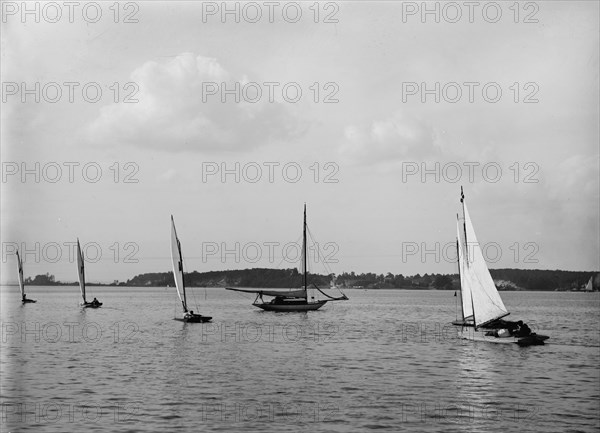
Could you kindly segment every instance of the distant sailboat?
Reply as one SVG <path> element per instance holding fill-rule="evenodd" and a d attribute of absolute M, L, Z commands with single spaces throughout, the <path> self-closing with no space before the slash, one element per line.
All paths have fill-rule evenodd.
<path fill-rule="evenodd" d="M 542 344 L 549 337 L 531 333 L 528 327 L 521 322 L 510 322 L 501 319 L 509 314 L 498 292 L 490 274 L 475 234 L 461 188 L 461 200 L 463 212 L 462 227 L 457 215 L 457 257 L 459 270 L 462 320 L 453 322 L 454 325 L 461 326 L 460 336 L 467 339 L 505 343 L 516 343 L 520 345 Z"/>
<path fill-rule="evenodd" d="M 211 321 L 212 317 L 204 316 L 197 314 L 187 308 L 186 290 L 184 280 L 183 260 L 181 250 L 181 245 L 176 232 L 173 216 L 171 216 L 171 253 L 174 279 L 177 293 L 182 303 L 184 315 L 183 318 L 174 318 L 176 320 L 195 323 Z"/>
<path fill-rule="evenodd" d="M 594 275 L 592 275 L 588 281 L 584 289 L 584 291 L 589 291 L 589 292 L 593 291 L 593 281 Z"/>
<path fill-rule="evenodd" d="M 96 298 L 91 302 L 87 302 L 86 297 L 86 285 L 85 280 L 84 259 L 81 250 L 79 239 L 77 239 L 77 257 L 78 273 L 80 289 L 83 301 L 80 305 L 86 308 L 98 308 L 104 304 L 100 303 Z"/>
<path fill-rule="evenodd" d="M 24 284 L 23 271 L 22 262 L 17 248 L 16 254 L 18 267 L 18 278 L 21 295 L 22 301 L 23 304 L 28 303 L 34 303 L 38 301 L 31 299 L 27 299 L 24 290 Z"/>
<path fill-rule="evenodd" d="M 301 258 L 301 264 L 303 276 L 303 287 L 299 289 L 286 291 L 280 290 L 255 290 L 247 289 L 225 288 L 228 290 L 250 293 L 256 293 L 257 295 L 253 305 L 266 311 L 283 312 L 302 312 L 318 310 L 329 301 L 344 300 L 349 300 L 345 295 L 335 298 L 330 296 L 323 292 L 314 284 L 312 286 L 329 299 L 321 300 L 308 299 L 308 292 L 307 249 L 307 235 L 306 212 L 306 205 L 304 205 L 303 240 Z M 268 302 L 264 301 L 263 296 L 274 297 Z"/>

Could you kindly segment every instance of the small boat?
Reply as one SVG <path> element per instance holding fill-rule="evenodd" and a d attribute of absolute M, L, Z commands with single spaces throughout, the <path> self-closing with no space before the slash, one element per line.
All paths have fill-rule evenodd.
<path fill-rule="evenodd" d="M 593 283 L 594 275 L 592 275 L 588 281 L 588 282 L 583 290 L 587 292 L 592 292 L 593 290 Z"/>
<path fill-rule="evenodd" d="M 285 291 L 283 290 L 255 290 L 247 289 L 225 288 L 228 290 L 250 293 L 254 293 L 257 295 L 252 305 L 267 311 L 282 312 L 302 312 L 318 310 L 329 301 L 349 300 L 342 292 L 342 297 L 332 297 L 323 292 L 314 284 L 311 286 L 330 299 L 320 300 L 314 300 L 313 296 L 309 302 L 308 295 L 308 290 L 307 251 L 307 234 L 306 211 L 306 205 L 304 205 L 303 238 L 301 257 L 301 264 L 303 276 L 303 287 L 299 289 Z M 263 299 L 263 296 L 268 296 L 274 298 L 267 302 Z"/>
<path fill-rule="evenodd" d="M 34 303 L 38 301 L 32 299 L 28 299 L 24 291 L 24 284 L 23 271 L 22 262 L 19 253 L 18 248 L 16 252 L 16 253 L 18 268 L 18 279 L 20 290 L 23 305 L 24 304 L 29 303 Z"/>
<path fill-rule="evenodd" d="M 181 249 L 181 245 L 176 232 L 173 216 L 171 214 L 171 253 L 174 279 L 177 293 L 182 303 L 184 315 L 184 317 L 174 319 L 185 322 L 196 323 L 206 322 L 210 321 L 213 317 L 203 316 L 188 309 L 186 295 L 186 291 L 184 279 L 183 260 Z"/>
<path fill-rule="evenodd" d="M 79 284 L 82 297 L 83 301 L 80 305 L 86 308 L 98 308 L 104 304 L 100 303 L 96 298 L 91 302 L 86 301 L 86 286 L 85 282 L 84 259 L 81 250 L 79 239 L 77 239 L 77 260 L 78 270 Z"/>
<path fill-rule="evenodd" d="M 461 219 L 457 216 L 457 257 L 460 280 L 461 306 L 462 320 L 457 320 L 452 324 L 461 327 L 459 334 L 461 338 L 477 341 L 485 341 L 497 343 L 515 343 L 521 346 L 540 345 L 550 337 L 531 332 L 528 326 L 521 321 L 515 322 L 503 320 L 509 313 L 504 304 L 493 281 L 477 240 L 461 187 L 461 199 L 463 214 L 461 231 Z"/>

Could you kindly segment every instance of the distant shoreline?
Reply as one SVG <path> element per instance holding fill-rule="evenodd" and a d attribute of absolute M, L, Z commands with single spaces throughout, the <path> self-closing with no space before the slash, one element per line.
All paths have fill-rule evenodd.
<path fill-rule="evenodd" d="M 364 290 L 432 290 L 455 291 L 460 290 L 459 274 L 430 274 L 407 276 L 389 273 L 385 274 L 344 272 L 338 275 L 309 274 L 309 285 L 314 284 L 321 288 L 328 288 L 334 280 L 335 286 L 343 290 L 355 289 Z M 592 277 L 592 291 L 598 291 L 600 287 L 600 272 L 594 271 L 528 270 L 507 268 L 509 269 L 489 269 L 499 291 L 540 291 L 551 292 L 555 291 L 572 292 L 582 291 Z M 302 277 L 296 268 L 286 269 L 252 268 L 253 269 L 200 272 L 194 271 L 185 274 L 186 286 L 195 288 L 222 287 L 269 288 L 295 288 L 303 286 Z M 88 286 L 108 287 L 173 287 L 175 283 L 171 271 L 140 274 L 125 282 L 99 283 L 88 282 Z M 47 274 L 25 279 L 25 285 L 30 286 L 77 286 L 78 282 L 66 282 L 56 281 L 53 275 Z M 14 282 L 3 286 L 17 286 Z"/>

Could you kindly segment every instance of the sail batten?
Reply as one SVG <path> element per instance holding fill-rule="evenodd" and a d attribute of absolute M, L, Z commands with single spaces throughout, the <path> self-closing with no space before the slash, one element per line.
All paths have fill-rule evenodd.
<path fill-rule="evenodd" d="M 79 284 L 82 297 L 84 303 L 87 303 L 86 298 L 85 275 L 84 264 L 84 260 L 80 246 L 79 239 L 77 239 L 77 256 L 78 272 Z"/>
<path fill-rule="evenodd" d="M 171 233 L 171 252 L 173 271 L 174 278 L 177 292 L 182 304 L 184 312 L 188 312 L 185 291 L 184 277 L 183 262 L 180 242 L 177 236 L 173 217 L 171 216 L 171 223 L 172 228 Z"/>
<path fill-rule="evenodd" d="M 462 201 L 464 216 L 464 241 L 459 243 L 458 249 L 461 278 L 461 290 L 464 320 L 471 314 L 475 327 L 484 325 L 509 314 L 496 288 L 488 269 L 476 236 L 466 204 L 463 197 Z"/>

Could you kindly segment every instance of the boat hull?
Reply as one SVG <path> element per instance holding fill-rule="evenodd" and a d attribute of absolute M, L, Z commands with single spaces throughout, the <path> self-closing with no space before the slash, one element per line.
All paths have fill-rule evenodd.
<path fill-rule="evenodd" d="M 34 303 L 38 302 L 36 300 L 28 299 L 23 299 L 22 302 L 23 304 L 30 303 Z"/>
<path fill-rule="evenodd" d="M 85 303 L 79 304 L 85 308 L 98 308 L 102 306 L 104 304 L 100 302 L 96 303 L 93 303 L 87 302 Z"/>
<path fill-rule="evenodd" d="M 313 311 L 317 310 L 323 306 L 328 300 L 313 302 L 309 303 L 305 301 L 288 301 L 280 303 L 257 303 L 253 304 L 253 305 L 266 311 L 279 312 L 300 312 Z"/>
<path fill-rule="evenodd" d="M 189 316 L 185 316 L 181 318 L 174 318 L 174 321 L 175 320 L 187 323 L 201 323 L 208 322 L 212 320 L 212 317 L 199 315 L 193 314 L 195 315 Z"/>
<path fill-rule="evenodd" d="M 474 327 L 464 326 L 459 330 L 458 334 L 459 338 L 474 341 L 478 341 L 502 344 L 517 344 L 520 346 L 543 345 L 545 341 L 550 337 L 541 335 L 535 333 L 528 336 L 518 337 L 519 336 L 497 337 L 493 335 L 488 335 L 492 329 L 475 329 Z"/>

